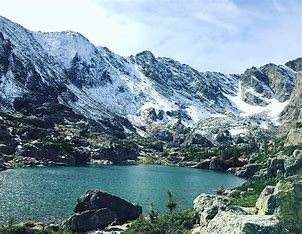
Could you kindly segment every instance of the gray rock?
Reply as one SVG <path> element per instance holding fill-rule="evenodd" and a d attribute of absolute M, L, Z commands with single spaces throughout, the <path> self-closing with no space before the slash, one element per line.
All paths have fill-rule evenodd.
<path fill-rule="evenodd" d="M 112 195 L 108 193 L 97 190 L 90 190 L 85 193 L 79 200 L 78 198 L 78 203 L 74 209 L 75 213 L 82 212 L 88 210 L 94 210 L 98 209 L 107 208 L 114 213 L 116 218 L 119 223 L 125 223 L 126 221 L 135 219 L 139 217 L 142 213 L 142 207 L 131 203 L 116 196 Z"/>
<path fill-rule="evenodd" d="M 220 165 L 220 160 L 216 157 L 212 157 L 209 165 L 209 169 L 212 170 L 220 170 L 218 171 L 222 170 L 221 163 Z"/>
<path fill-rule="evenodd" d="M 300 170 L 302 169 L 302 150 L 295 150 L 290 158 L 286 161 L 285 168 L 285 175 L 287 176 L 295 174 Z"/>
<path fill-rule="evenodd" d="M 252 177 L 255 173 L 259 171 L 261 167 L 261 165 L 256 163 L 252 163 L 254 164 L 248 164 L 242 167 L 240 171 L 239 169 L 235 174 L 238 176 L 248 178 Z"/>
<path fill-rule="evenodd" d="M 270 176 L 275 176 L 283 174 L 285 172 L 285 168 L 284 166 L 285 164 L 284 159 L 277 158 L 273 158 L 271 159 L 270 159 L 268 168 L 268 172 Z"/>
<path fill-rule="evenodd" d="M 200 224 L 202 225 L 206 225 L 209 221 L 209 220 L 213 219 L 220 209 L 221 210 L 225 210 L 230 204 L 230 200 L 228 197 L 215 195 L 207 194 L 203 193 L 198 196 L 193 202 L 195 211 L 197 212 L 200 217 Z"/>
<path fill-rule="evenodd" d="M 229 131 L 227 130 L 220 130 L 216 136 L 215 139 L 219 144 L 228 144 L 232 141 L 232 137 Z"/>
<path fill-rule="evenodd" d="M 239 209 L 232 209 L 227 211 L 220 211 L 205 229 L 204 233 L 211 234 L 220 234 L 224 233 L 231 234 L 275 234 L 280 233 L 281 230 L 279 221 L 276 216 L 272 215 L 261 216 L 257 215 L 246 215 L 244 211 Z"/>
<path fill-rule="evenodd" d="M 208 195 L 202 194 L 194 200 L 194 207 L 197 212 L 201 218 L 199 227 L 194 229 L 192 233 L 207 234 L 220 234 L 224 233 L 231 234 L 253 234 L 257 233 L 262 234 L 275 234 L 280 233 L 281 227 L 280 223 L 278 219 L 275 215 L 258 215 L 252 214 L 239 207 L 229 205 L 229 204 L 223 197 L 214 195 Z"/>
<path fill-rule="evenodd" d="M 113 212 L 106 208 L 102 208 L 102 209 L 91 210 L 87 210 L 83 212 L 77 213 L 73 215 L 67 220 L 65 224 L 69 227 L 71 231 L 76 232 L 84 232 L 92 230 L 95 230 L 99 228 L 104 228 L 110 224 L 115 220 L 115 215 Z"/>
<path fill-rule="evenodd" d="M 266 186 L 262 192 L 261 193 L 256 203 L 256 207 L 258 210 L 258 214 L 261 215 L 270 215 L 274 214 L 277 208 L 278 208 L 278 204 L 276 198 L 274 194 L 275 188 L 275 186 Z"/>
<path fill-rule="evenodd" d="M 298 159 L 296 160 L 301 159 L 302 159 L 302 150 L 295 149 L 292 155 L 294 159 Z"/>
<path fill-rule="evenodd" d="M 197 145 L 205 147 L 209 147 L 213 146 L 212 142 L 210 141 L 206 138 L 200 134 L 194 134 L 192 138 L 192 142 L 190 143 Z"/>

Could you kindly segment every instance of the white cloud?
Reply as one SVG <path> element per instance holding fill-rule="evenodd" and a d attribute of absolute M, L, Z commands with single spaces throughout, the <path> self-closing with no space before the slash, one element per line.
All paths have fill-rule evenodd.
<path fill-rule="evenodd" d="M 269 62 L 283 63 L 288 60 L 302 55 L 301 40 L 302 42 L 302 1 L 296 0 L 256 0 L 252 1 L 232 0 L 164 0 L 158 1 L 148 0 L 23 0 L 0 0 L 0 14 L 32 30 L 53 31 L 71 30 L 80 32 L 96 45 L 106 46 L 113 51 L 122 55 L 135 54 L 143 50 L 151 50 L 157 56 L 171 57 L 201 70 L 216 70 L 224 72 L 241 72 L 246 68 L 252 65 L 259 65 Z"/>

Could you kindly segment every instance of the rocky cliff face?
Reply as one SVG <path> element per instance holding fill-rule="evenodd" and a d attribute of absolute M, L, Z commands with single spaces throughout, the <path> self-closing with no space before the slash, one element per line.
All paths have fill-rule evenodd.
<path fill-rule="evenodd" d="M 296 105 L 300 105 L 298 73 L 301 68 L 301 58 L 283 65 L 268 64 L 258 68 L 253 67 L 245 71 L 244 74 L 232 75 L 215 72 L 200 72 L 186 65 L 169 58 L 156 58 L 150 51 L 144 51 L 134 56 L 122 57 L 103 47 L 96 47 L 80 34 L 73 32 L 56 32 L 52 33 L 32 32 L 0 16 L 0 104 L 2 110 L 9 111 L 46 118 L 54 124 L 85 122 L 89 129 L 100 134 L 107 134 L 119 139 L 124 139 L 130 136 L 147 137 L 162 141 L 171 146 L 191 144 L 192 139 L 203 137 L 212 144 L 234 144 L 238 136 L 247 137 L 251 134 L 257 135 L 266 131 L 276 131 L 269 126 L 279 125 L 278 114 L 287 106 L 284 113 L 299 115 Z M 217 130 L 230 132 L 227 141 L 223 141 Z"/>
<path fill-rule="evenodd" d="M 281 115 L 281 120 L 283 124 L 281 131 L 287 133 L 286 145 L 297 145 L 302 144 L 302 106 L 301 102 L 302 98 L 302 57 L 297 59 L 293 60 L 285 64 L 290 67 L 297 72 L 296 78 L 295 85 L 290 97 L 290 101 L 283 111 Z"/>

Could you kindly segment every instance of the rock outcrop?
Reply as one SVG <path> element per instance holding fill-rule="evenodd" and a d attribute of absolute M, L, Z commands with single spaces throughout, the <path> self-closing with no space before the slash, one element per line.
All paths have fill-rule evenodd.
<path fill-rule="evenodd" d="M 194 208 L 196 212 L 200 218 L 199 227 L 194 229 L 192 233 L 213 234 L 229 233 L 236 234 L 250 234 L 259 233 L 275 234 L 280 232 L 281 228 L 280 221 L 277 216 L 273 214 L 275 212 L 270 210 L 266 213 L 273 213 L 270 215 L 261 215 L 252 213 L 248 213 L 247 211 L 240 207 L 231 205 L 231 201 L 230 198 L 223 196 L 204 194 L 200 194 L 194 201 Z M 267 193 L 274 193 L 274 186 L 271 190 L 267 189 L 263 191 L 262 197 L 266 197 Z M 262 201 L 261 205 L 265 203 L 262 198 L 259 198 L 259 205 Z"/>
<path fill-rule="evenodd" d="M 234 173 L 238 176 L 247 178 L 251 178 L 254 174 L 260 170 L 261 166 L 260 164 L 256 163 L 253 163 L 245 165 L 239 170 Z"/>
<path fill-rule="evenodd" d="M 276 197 L 274 194 L 275 188 L 275 186 L 266 186 L 262 192 L 261 193 L 256 203 L 256 207 L 258 210 L 258 214 L 261 215 L 273 215 L 276 210 L 277 206 L 277 202 Z"/>
<path fill-rule="evenodd" d="M 200 219 L 200 226 L 194 229 L 193 233 L 212 234 L 230 233 L 235 234 L 255 234 L 253 233 L 264 234 L 293 233 L 302 233 L 302 227 L 301 211 L 302 207 L 302 181 L 291 182 L 287 180 L 281 180 L 274 186 L 266 186 L 261 193 L 257 200 L 255 208 L 245 208 L 232 205 L 231 200 L 227 197 L 215 195 L 201 194 L 194 201 L 194 208 Z"/>
<path fill-rule="evenodd" d="M 230 233 L 235 234 L 265 234 L 263 233 L 270 234 L 276 234 L 280 232 L 280 225 L 279 221 L 276 216 L 270 215 L 263 216 L 246 214 L 243 210 L 239 209 L 231 209 L 227 211 L 220 211 L 213 219 L 205 229 L 205 233 L 214 234 Z"/>
<path fill-rule="evenodd" d="M 116 196 L 112 195 L 108 193 L 97 190 L 88 191 L 78 199 L 78 202 L 74 209 L 75 214 L 74 214 L 64 222 L 64 226 L 68 226 L 72 231 L 77 232 L 82 232 L 99 229 L 103 229 L 113 222 L 122 224 L 130 220 L 137 219 L 142 213 L 142 207 L 131 203 Z"/>
<path fill-rule="evenodd" d="M 275 176 L 283 174 L 285 170 L 285 164 L 284 159 L 276 158 L 272 158 L 269 162 L 268 168 L 268 172 L 271 176 Z"/>
<path fill-rule="evenodd" d="M 194 201 L 194 208 L 195 210 L 198 214 L 200 218 L 200 224 L 206 225 L 209 221 L 215 217 L 219 210 L 225 210 L 227 206 L 228 207 L 230 203 L 230 199 L 224 196 L 220 196 L 207 194 L 202 193 L 204 194 L 199 195 Z"/>

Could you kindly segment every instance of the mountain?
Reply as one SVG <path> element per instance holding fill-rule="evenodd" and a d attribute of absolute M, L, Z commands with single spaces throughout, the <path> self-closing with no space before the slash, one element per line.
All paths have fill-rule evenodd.
<path fill-rule="evenodd" d="M 299 58 L 288 62 L 286 65 L 299 73 L 297 73 L 296 83 L 293 90 L 291 94 L 290 101 L 281 114 L 281 119 L 283 123 L 281 130 L 287 134 L 286 141 L 287 145 L 297 145 L 302 144 L 302 107 L 302 101 L 301 103 L 302 97 L 302 58 Z"/>
<path fill-rule="evenodd" d="M 189 66 L 169 58 L 157 58 L 149 51 L 144 51 L 134 56 L 124 57 L 117 55 L 105 47 L 97 47 L 78 32 L 33 32 L 0 16 L 0 105 L 3 112 L 20 113 L 26 116 L 34 116 L 57 125 L 77 126 L 84 122 L 89 130 L 116 139 L 127 139 L 141 141 L 149 139 L 162 142 L 168 146 L 175 146 L 195 144 L 236 144 L 238 137 L 249 139 L 251 135 L 270 138 L 276 131 L 275 126 L 281 125 L 281 121 L 289 117 L 278 118 L 282 110 L 285 116 L 295 111 L 301 100 L 298 74 L 301 69 L 301 58 L 282 65 L 268 64 L 258 68 L 254 67 L 248 69 L 242 74 L 224 74 L 217 72 L 201 72 Z"/>

